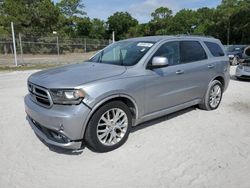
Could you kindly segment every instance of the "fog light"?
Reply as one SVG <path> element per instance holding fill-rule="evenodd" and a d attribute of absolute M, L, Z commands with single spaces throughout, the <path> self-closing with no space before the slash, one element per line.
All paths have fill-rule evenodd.
<path fill-rule="evenodd" d="M 50 131 L 52 137 L 56 140 L 60 142 L 62 142 L 67 143 L 71 141 L 63 134 L 59 132 L 54 131 Z"/>

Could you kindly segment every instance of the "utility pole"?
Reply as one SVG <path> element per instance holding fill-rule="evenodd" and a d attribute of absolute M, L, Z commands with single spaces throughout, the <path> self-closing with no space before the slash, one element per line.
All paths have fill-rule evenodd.
<path fill-rule="evenodd" d="M 13 22 L 11 22 L 12 37 L 13 42 L 14 56 L 14 60 L 16 67 L 17 65 L 17 60 L 16 49 L 15 36 Z"/>
<path fill-rule="evenodd" d="M 113 30 L 112 35 L 112 41 L 114 44 L 115 40 L 115 32 Z"/>

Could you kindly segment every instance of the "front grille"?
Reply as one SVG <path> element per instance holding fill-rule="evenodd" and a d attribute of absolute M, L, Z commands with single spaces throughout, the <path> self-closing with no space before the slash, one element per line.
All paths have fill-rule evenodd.
<path fill-rule="evenodd" d="M 44 107 L 47 107 L 48 108 L 52 106 L 52 100 L 49 93 L 47 89 L 41 87 L 36 85 L 29 82 L 28 85 L 28 89 L 30 93 L 32 100 L 38 104 Z"/>

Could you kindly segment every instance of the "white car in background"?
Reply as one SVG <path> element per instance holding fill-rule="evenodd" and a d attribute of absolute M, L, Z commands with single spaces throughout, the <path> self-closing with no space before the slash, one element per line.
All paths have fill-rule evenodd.
<path fill-rule="evenodd" d="M 237 79 L 250 79 L 250 46 L 248 46 L 244 51 L 243 56 L 238 66 L 237 66 L 235 75 Z"/>

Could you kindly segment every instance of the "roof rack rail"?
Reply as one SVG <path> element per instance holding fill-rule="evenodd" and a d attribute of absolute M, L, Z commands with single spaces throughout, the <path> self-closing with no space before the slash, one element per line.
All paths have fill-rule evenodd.
<path fill-rule="evenodd" d="M 213 36 L 205 35 L 198 35 L 184 34 L 179 34 L 175 36 L 179 37 L 186 36 L 197 37 L 201 37 L 214 38 Z"/>

